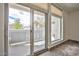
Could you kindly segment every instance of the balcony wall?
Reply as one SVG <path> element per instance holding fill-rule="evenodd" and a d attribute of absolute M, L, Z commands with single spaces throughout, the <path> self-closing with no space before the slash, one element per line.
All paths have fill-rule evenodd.
<path fill-rule="evenodd" d="M 9 30 L 9 42 L 10 44 L 15 43 L 24 42 L 28 43 L 30 40 L 30 30 Z M 45 32 L 44 31 L 39 29 L 40 30 L 35 30 L 35 35 L 37 35 L 33 37 L 35 37 L 34 40 L 34 41 L 38 42 L 36 41 L 43 41 L 45 37 L 44 34 Z"/>

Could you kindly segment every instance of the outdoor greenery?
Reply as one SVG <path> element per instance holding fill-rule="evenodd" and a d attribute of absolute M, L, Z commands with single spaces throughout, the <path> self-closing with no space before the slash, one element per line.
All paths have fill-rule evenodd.
<path fill-rule="evenodd" d="M 22 29 L 23 27 L 24 26 L 20 23 L 20 19 L 18 18 L 14 21 L 13 25 L 14 29 Z"/>

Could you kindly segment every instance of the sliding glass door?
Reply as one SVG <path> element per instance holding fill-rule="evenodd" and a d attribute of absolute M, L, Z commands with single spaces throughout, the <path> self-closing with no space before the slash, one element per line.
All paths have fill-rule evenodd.
<path fill-rule="evenodd" d="M 21 56 L 30 55 L 30 20 L 31 22 L 30 17 L 30 8 L 25 7 L 27 8 L 21 8 L 20 6 L 20 8 L 16 6 L 10 5 L 9 9 L 9 13 L 8 26 L 8 35 L 9 47 L 8 54 L 11 56 Z"/>
<path fill-rule="evenodd" d="M 45 13 L 37 11 L 34 11 L 34 52 L 39 51 L 43 49 L 45 49 Z"/>
<path fill-rule="evenodd" d="M 8 44 L 9 42 L 8 46 L 9 44 L 8 51 L 8 55 L 13 56 L 21 56 L 30 55 L 34 54 L 34 53 L 39 51 L 45 49 L 45 16 L 46 14 L 42 12 L 34 10 L 28 7 L 25 7 L 20 5 L 14 4 L 16 5 L 12 4 L 9 6 L 9 12 L 8 27 Z"/>

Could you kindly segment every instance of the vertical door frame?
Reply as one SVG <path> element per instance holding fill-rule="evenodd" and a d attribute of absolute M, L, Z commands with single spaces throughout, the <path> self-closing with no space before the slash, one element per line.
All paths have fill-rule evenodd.
<path fill-rule="evenodd" d="M 52 4 L 48 3 L 48 49 L 52 48 L 51 47 L 51 5 Z"/>
<path fill-rule="evenodd" d="M 8 56 L 8 46 L 9 48 L 8 41 L 8 22 L 9 10 L 9 5 L 10 4 L 6 3 L 4 5 L 4 56 Z"/>
<path fill-rule="evenodd" d="M 45 48 L 48 49 L 48 14 L 45 14 Z"/>
<path fill-rule="evenodd" d="M 33 9 L 30 9 L 31 13 L 30 11 L 31 15 L 31 18 L 30 16 L 31 20 L 30 19 L 31 23 L 30 26 L 31 24 L 30 33 L 30 53 L 31 51 L 30 55 L 34 55 L 34 51 L 33 53 L 34 49 L 34 13 Z"/>

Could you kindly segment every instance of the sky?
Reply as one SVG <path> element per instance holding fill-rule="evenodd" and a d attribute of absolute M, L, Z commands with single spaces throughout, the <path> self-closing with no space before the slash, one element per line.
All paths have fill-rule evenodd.
<path fill-rule="evenodd" d="M 13 21 L 17 18 L 20 18 L 21 25 L 22 24 L 25 26 L 29 26 L 30 24 L 30 14 L 31 13 L 27 12 L 21 10 L 10 8 L 9 9 L 9 24 L 11 24 L 15 22 Z"/>

